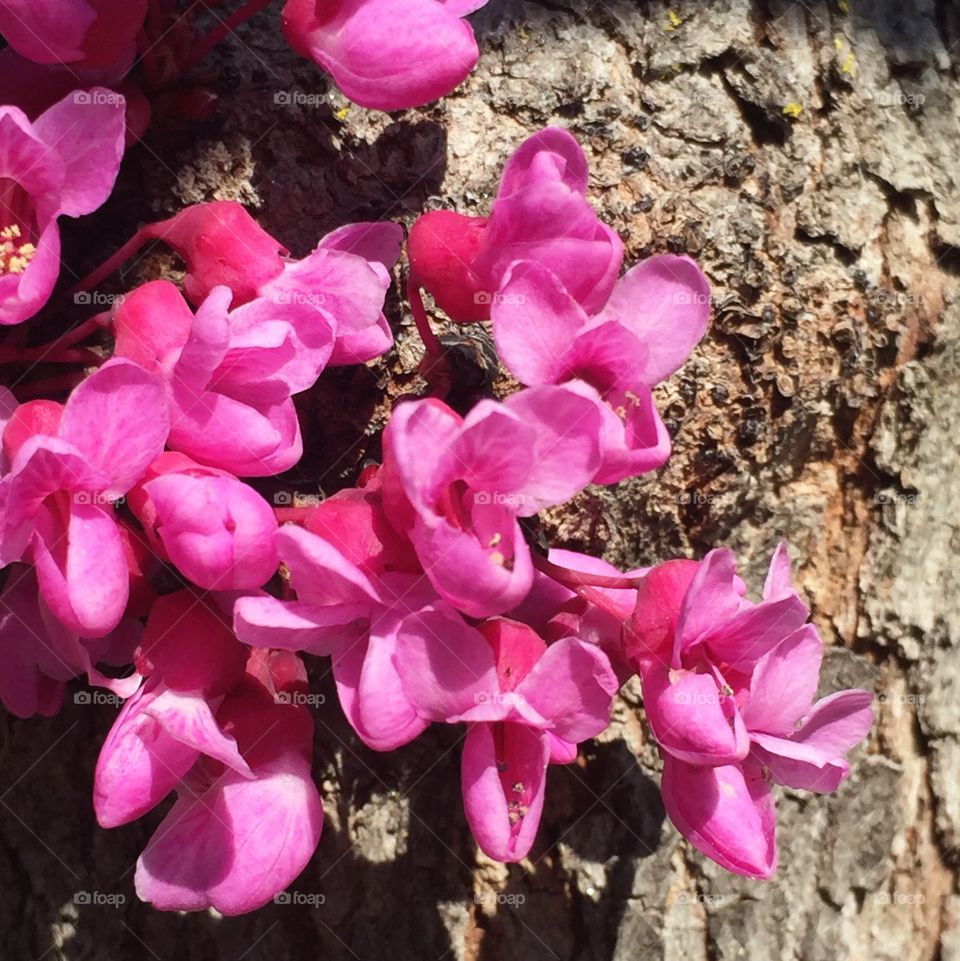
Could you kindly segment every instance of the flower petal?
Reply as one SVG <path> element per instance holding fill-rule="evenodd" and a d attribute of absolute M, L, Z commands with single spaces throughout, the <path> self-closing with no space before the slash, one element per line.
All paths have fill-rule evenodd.
<path fill-rule="evenodd" d="M 481 723 L 470 725 L 464 744 L 462 758 L 462 783 L 465 813 L 477 843 L 489 857 L 506 862 L 519 861 L 527 855 L 535 839 L 543 807 L 547 766 L 550 759 L 551 747 L 547 734 L 519 724 L 501 723 L 493 725 Z"/>
<path fill-rule="evenodd" d="M 748 760 L 743 766 L 702 767 L 690 765 L 668 756 L 664 760 L 661 789 L 666 810 L 675 826 L 694 847 L 726 869 L 750 878 L 767 879 L 775 873 L 777 863 L 775 806 L 771 791 L 758 764 Z"/>

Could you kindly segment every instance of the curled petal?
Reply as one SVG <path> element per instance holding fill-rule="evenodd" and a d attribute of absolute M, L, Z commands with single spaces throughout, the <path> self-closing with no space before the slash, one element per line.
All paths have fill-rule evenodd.
<path fill-rule="evenodd" d="M 543 807 L 547 766 L 550 760 L 551 744 L 546 734 L 520 724 L 505 723 L 491 724 L 478 723 L 470 726 L 464 745 L 462 757 L 462 782 L 465 813 L 478 844 L 489 857 L 506 862 L 519 861 L 527 855 L 535 839 Z"/>
<path fill-rule="evenodd" d="M 776 820 L 773 796 L 759 764 L 748 759 L 744 764 L 712 767 L 694 766 L 667 756 L 664 760 L 661 789 L 666 810 L 675 826 L 694 847 L 726 869 L 750 878 L 768 879 L 775 873 L 777 861 L 775 834 Z"/>

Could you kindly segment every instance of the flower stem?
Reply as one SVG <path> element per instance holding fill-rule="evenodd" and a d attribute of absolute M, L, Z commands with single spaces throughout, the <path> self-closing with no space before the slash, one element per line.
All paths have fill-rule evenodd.
<path fill-rule="evenodd" d="M 186 56 L 181 66 L 182 71 L 186 72 L 198 63 L 218 44 L 243 23 L 267 7 L 272 0 L 249 0 L 228 17 L 220 22 L 197 42 Z"/>
<path fill-rule="evenodd" d="M 29 382 L 20 387 L 14 387 L 13 391 L 18 400 L 22 402 L 27 400 L 46 397 L 47 395 L 68 392 L 84 381 L 85 377 L 82 373 L 73 373 L 43 380 Z"/>
<path fill-rule="evenodd" d="M 139 251 L 150 237 L 148 230 L 153 225 L 149 225 L 137 231 L 125 244 L 98 267 L 82 279 L 67 292 L 67 296 L 74 296 L 80 293 L 88 291 L 98 285 L 107 277 L 122 265 L 127 260 Z"/>
<path fill-rule="evenodd" d="M 534 565 L 543 573 L 570 589 L 579 592 L 580 588 L 592 587 L 596 588 L 618 590 L 624 589 L 635 590 L 639 587 L 642 577 L 631 577 L 594 574 L 565 568 L 551 562 L 544 556 L 533 552 Z"/>
<path fill-rule="evenodd" d="M 431 327 L 423 302 L 419 283 L 412 274 L 408 277 L 407 286 L 407 293 L 417 330 L 429 356 L 435 359 L 443 357 L 444 349 L 439 339 Z"/>
<path fill-rule="evenodd" d="M 34 348 L 16 348 L 0 346 L 0 364 L 36 364 L 40 363 L 99 365 L 104 362 L 104 357 L 86 348 L 74 349 L 59 347 L 53 343 Z"/>

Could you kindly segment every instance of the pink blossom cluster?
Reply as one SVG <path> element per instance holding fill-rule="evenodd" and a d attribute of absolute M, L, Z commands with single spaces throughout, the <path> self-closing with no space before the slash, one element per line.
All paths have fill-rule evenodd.
<path fill-rule="evenodd" d="M 216 95 L 188 79 L 191 69 L 237 27 L 269 6 L 272 0 L 245 0 L 229 15 L 222 0 L 180 6 L 176 0 L 0 0 L 0 34 L 8 44 L 0 53 L 0 84 L 6 104 L 14 104 L 33 116 L 79 86 L 101 85 L 126 95 L 130 133 L 137 138 L 155 113 L 194 117 L 207 114 Z M 347 97 L 366 108 L 395 111 L 426 105 L 452 92 L 468 75 L 480 56 L 473 30 L 465 17 L 484 6 L 488 0 L 286 0 L 277 25 L 295 52 L 322 67 Z"/>
<path fill-rule="evenodd" d="M 848 773 L 845 755 L 871 728 L 870 693 L 846 690 L 815 701 L 823 645 L 791 580 L 786 548 L 776 549 L 761 602 L 748 601 L 730 550 L 623 573 L 594 557 L 539 546 L 529 532 L 539 512 L 564 504 L 592 484 L 612 484 L 662 466 L 671 448 L 653 391 L 685 362 L 709 326 L 710 285 L 690 258 L 661 254 L 623 271 L 624 245 L 589 204 L 587 158 L 571 134 L 551 127 L 527 139 L 510 158 L 488 217 L 425 213 L 407 237 L 410 306 L 430 359 L 442 367 L 446 347 L 430 326 L 422 291 L 455 323 L 490 322 L 499 358 L 520 386 L 506 397 L 478 396 L 455 410 L 442 390 L 397 404 L 382 435 L 382 461 L 321 503 L 291 508 L 264 499 L 265 484 L 297 465 L 305 451 L 297 396 L 311 390 L 328 367 L 369 362 L 394 346 L 384 307 L 404 238 L 397 223 L 345 224 L 297 260 L 237 202 L 200 203 L 142 229 L 77 289 L 97 284 L 147 242 L 169 245 L 185 266 L 182 283 L 152 279 L 52 341 L 27 347 L 23 338 L 0 345 L 3 364 L 79 364 L 84 373 L 51 382 L 24 378 L 0 392 L 0 652 L 0 701 L 19 717 L 57 712 L 67 683 L 81 675 L 124 700 L 96 763 L 94 809 L 103 828 L 129 823 L 175 793 L 178 798 L 138 860 L 135 881 L 139 896 L 162 909 L 242 913 L 262 906 L 297 877 L 319 844 L 324 808 L 311 771 L 314 736 L 309 668 L 329 664 L 343 712 L 359 739 L 372 750 L 393 751 L 435 724 L 465 725 L 460 769 L 465 816 L 482 851 L 500 861 L 521 861 L 535 845 L 550 765 L 575 761 L 580 743 L 605 731 L 620 685 L 639 675 L 647 719 L 663 758 L 662 796 L 672 821 L 697 848 L 732 871 L 768 878 L 777 866 L 772 783 L 832 792 Z M 17 326 L 45 310 L 51 318 L 59 265 L 58 217 L 80 217 L 105 202 L 123 156 L 126 102 L 104 86 L 73 92 L 33 117 L 16 106 L 0 107 L 0 323 Z M 386 109 L 436 98 L 461 80 L 477 55 L 465 15 L 481 5 L 473 0 L 405 0 L 400 24 L 397 0 L 287 1 L 283 25 L 294 46 L 319 61 L 357 101 Z M 131 52 L 157 4 L 0 1 L 0 28 L 19 57 L 100 71 Z"/>

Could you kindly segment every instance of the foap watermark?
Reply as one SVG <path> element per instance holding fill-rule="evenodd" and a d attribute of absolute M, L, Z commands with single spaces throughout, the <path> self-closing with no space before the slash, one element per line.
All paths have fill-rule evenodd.
<path fill-rule="evenodd" d="M 107 496 L 103 491 L 88 491 L 82 490 L 73 492 L 73 500 L 75 504 L 82 505 L 97 505 L 107 507 L 111 507 L 125 503 L 125 498 L 123 495 L 113 496 Z"/>
<path fill-rule="evenodd" d="M 874 503 L 878 505 L 897 504 L 909 506 L 915 506 L 921 499 L 921 493 L 907 493 L 892 491 L 879 491 L 874 496 Z"/>
<path fill-rule="evenodd" d="M 702 692 L 696 691 L 692 692 L 680 691 L 674 695 L 675 702 L 679 704 L 701 706 L 718 704 L 723 702 L 726 698 L 732 695 L 732 690 L 728 693 L 723 691 L 713 692 Z"/>
<path fill-rule="evenodd" d="M 102 89 L 94 89 L 90 90 L 77 90 L 73 95 L 73 103 L 80 105 L 91 105 L 100 106 L 104 105 L 113 106 L 124 106 L 126 102 L 125 96 L 112 90 Z"/>
<path fill-rule="evenodd" d="M 75 692 L 73 700 L 76 705 L 87 706 L 94 706 L 107 705 L 118 708 L 122 705 L 123 701 L 117 694 L 107 690 L 93 689 L 95 690 L 79 691 Z"/>
<path fill-rule="evenodd" d="M 289 705 L 313 707 L 318 707 L 324 705 L 326 701 L 325 695 L 301 691 L 280 691 L 275 696 L 275 703 L 285 705 Z"/>
<path fill-rule="evenodd" d="M 865 99 L 882 107 L 902 107 L 919 108 L 925 103 L 926 97 L 923 93 L 906 93 L 901 90 L 883 90 L 879 91 L 866 93 Z"/>
<path fill-rule="evenodd" d="M 491 505 L 515 507 L 521 506 L 525 503 L 526 499 L 524 495 L 517 493 L 509 493 L 494 491 L 478 491 L 474 493 L 474 503 L 477 505 Z"/>
<path fill-rule="evenodd" d="M 522 705 L 525 701 L 524 695 L 514 692 L 491 692 L 479 692 L 474 695 L 474 702 L 477 704 L 488 704 L 502 706 L 515 706 Z"/>
<path fill-rule="evenodd" d="M 699 305 L 714 306 L 716 302 L 714 296 L 708 293 L 690 292 L 677 292 L 674 297 L 674 302 L 679 305 Z"/>
<path fill-rule="evenodd" d="M 518 294 L 506 294 L 498 292 L 494 293 L 487 291 L 477 291 L 474 296 L 474 304 L 482 306 L 506 305 L 509 306 L 523 306 L 526 302 L 526 296 Z"/>
<path fill-rule="evenodd" d="M 911 708 L 917 708 L 923 705 L 927 699 L 924 694 L 879 692 L 877 695 L 877 701 L 882 704 L 891 704 L 905 706 Z"/>
<path fill-rule="evenodd" d="M 326 302 L 326 297 L 323 293 L 289 289 L 281 289 L 273 293 L 271 298 L 277 305 L 290 305 L 322 307 Z"/>
<path fill-rule="evenodd" d="M 868 299 L 872 305 L 901 308 L 910 307 L 922 307 L 925 301 L 921 294 L 905 291 L 895 291 L 880 289 L 875 289 L 869 293 Z"/>
<path fill-rule="evenodd" d="M 900 906 L 921 905 L 926 902 L 926 897 L 923 893 L 900 892 L 893 892 L 881 891 L 874 894 L 874 902 L 879 905 L 886 906 Z"/>
<path fill-rule="evenodd" d="M 677 904 L 684 905 L 691 905 L 718 906 L 728 899 L 728 895 L 699 892 L 682 892 L 677 899 Z"/>
<path fill-rule="evenodd" d="M 102 906 L 118 908 L 124 905 L 127 899 L 125 894 L 119 893 L 114 893 L 95 891 L 80 891 L 73 894 L 73 904 L 80 906 Z"/>
<path fill-rule="evenodd" d="M 273 101 L 276 106 L 291 106 L 316 108 L 327 103 L 327 97 L 323 94 L 310 93 L 297 89 L 292 90 L 280 90 L 274 92 Z"/>
<path fill-rule="evenodd" d="M 515 908 L 522 906 L 526 900 L 526 896 L 521 893 L 516 893 L 496 892 L 490 891 L 486 892 L 475 893 L 473 900 L 474 904 L 481 905 L 488 908 L 504 906 L 506 907 Z"/>
<path fill-rule="evenodd" d="M 74 304 L 80 306 L 90 306 L 108 308 L 118 306 L 124 301 L 125 294 L 111 294 L 100 291 L 94 290 L 92 291 L 81 291 L 74 294 L 73 297 Z"/>
<path fill-rule="evenodd" d="M 706 506 L 721 501 L 725 495 L 718 493 L 705 493 L 698 491 L 682 491 L 677 494 L 676 498 L 678 503 L 684 505 Z"/>
<path fill-rule="evenodd" d="M 296 891 L 283 891 L 276 894 L 273 899 L 273 903 L 277 905 L 292 906 L 305 906 L 316 908 L 325 904 L 326 898 L 324 894 L 319 893 Z"/>
<path fill-rule="evenodd" d="M 279 491 L 274 493 L 273 498 L 274 506 L 281 507 L 287 507 L 306 508 L 318 506 L 324 499 L 321 495 L 287 491 Z"/>

